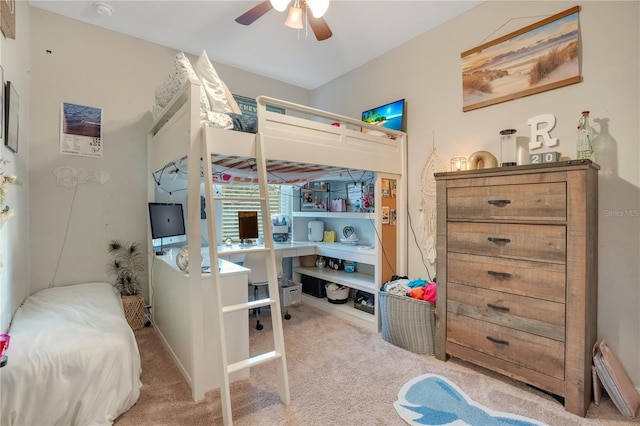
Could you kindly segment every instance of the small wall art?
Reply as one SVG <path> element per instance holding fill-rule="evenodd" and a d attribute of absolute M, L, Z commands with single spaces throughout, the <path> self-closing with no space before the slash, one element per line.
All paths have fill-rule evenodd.
<path fill-rule="evenodd" d="M 565 11 L 462 53 L 463 108 L 464 112 L 577 83 L 581 81 L 580 71 L 579 14 L 579 5 Z"/>
<path fill-rule="evenodd" d="M 60 142 L 59 153 L 65 155 L 71 155 L 98 158 L 103 157 L 103 146 L 102 109 L 100 108 L 63 102 L 61 107 L 60 126 Z"/>
<path fill-rule="evenodd" d="M 5 112 L 6 116 L 5 125 L 5 145 L 11 150 L 16 153 L 18 152 L 19 113 L 19 97 L 14 84 L 10 81 L 6 82 L 5 95 Z"/>

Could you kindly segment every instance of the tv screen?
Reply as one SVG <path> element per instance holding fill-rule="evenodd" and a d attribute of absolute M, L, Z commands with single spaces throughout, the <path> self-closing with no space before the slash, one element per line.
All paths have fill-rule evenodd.
<path fill-rule="evenodd" d="M 402 99 L 362 112 L 362 121 L 365 122 L 378 125 L 393 130 L 404 131 L 405 129 L 404 123 L 405 109 L 405 100 Z"/>
<path fill-rule="evenodd" d="M 185 225 L 183 213 L 183 208 L 182 204 L 176 203 L 149 203 L 148 205 L 150 218 L 151 230 L 153 239 L 163 238 L 181 235 L 185 235 Z"/>

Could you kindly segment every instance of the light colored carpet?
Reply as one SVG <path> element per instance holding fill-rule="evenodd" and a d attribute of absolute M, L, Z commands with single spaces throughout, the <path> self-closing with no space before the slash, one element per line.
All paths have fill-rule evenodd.
<path fill-rule="evenodd" d="M 251 378 L 231 384 L 231 393 L 234 425 L 256 425 L 406 425 L 394 409 L 394 403 L 402 386 L 411 379 L 426 373 L 438 374 L 457 384 L 471 399 L 492 410 L 523 416 L 551 425 L 628 425 L 630 421 L 624 418 L 606 395 L 598 406 L 591 404 L 586 419 L 570 414 L 552 397 L 523 384 L 455 359 L 443 363 L 431 356 L 413 354 L 384 341 L 379 334 L 352 325 L 308 306 L 301 305 L 290 307 L 292 319 L 284 322 L 284 328 L 291 398 L 291 406 L 285 406 L 280 402 L 276 387 L 275 364 L 267 363 L 251 369 Z M 207 392 L 204 402 L 192 403 L 189 387 L 152 327 L 136 331 L 143 366 L 141 395 L 137 404 L 115 421 L 116 426 L 143 425 L 222 425 L 219 391 Z M 252 355 L 274 349 L 269 314 L 263 315 L 264 331 L 250 330 L 250 344 Z M 638 417 L 630 422 L 640 423 Z"/>

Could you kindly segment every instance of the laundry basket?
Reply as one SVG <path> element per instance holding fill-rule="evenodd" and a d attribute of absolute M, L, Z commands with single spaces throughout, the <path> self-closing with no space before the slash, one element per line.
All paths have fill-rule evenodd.
<path fill-rule="evenodd" d="M 395 345 L 415 353 L 433 355 L 434 351 L 435 317 L 435 305 L 432 303 L 390 293 L 383 291 L 379 291 L 379 305 L 382 327 L 382 338 Z"/>

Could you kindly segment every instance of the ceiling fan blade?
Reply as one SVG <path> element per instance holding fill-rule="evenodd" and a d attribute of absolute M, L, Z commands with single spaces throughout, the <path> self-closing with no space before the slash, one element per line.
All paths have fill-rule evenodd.
<path fill-rule="evenodd" d="M 243 25 L 250 25 L 256 20 L 261 17 L 268 12 L 273 8 L 270 1 L 266 0 L 253 7 L 243 14 L 235 19 L 236 22 Z"/>
<path fill-rule="evenodd" d="M 308 21 L 318 41 L 326 40 L 332 36 L 332 32 L 324 18 L 320 17 L 321 18 L 316 18 L 310 13 L 307 14 Z"/>

